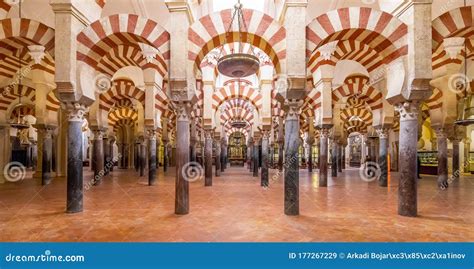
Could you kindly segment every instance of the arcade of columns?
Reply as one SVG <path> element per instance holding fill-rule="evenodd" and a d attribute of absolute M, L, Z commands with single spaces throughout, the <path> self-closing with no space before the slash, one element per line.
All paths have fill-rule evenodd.
<path fill-rule="evenodd" d="M 165 1 L 170 14 L 168 30 L 149 19 L 130 14 L 99 17 L 104 1 L 74 3 L 64 0 L 51 0 L 55 18 L 55 28 L 24 18 L 6 18 L 1 21 L 0 42 L 11 45 L 2 47 L 3 61 L 19 58 L 30 71 L 20 85 L 14 82 L 20 67 L 14 65 L 12 73 L 1 73 L 13 81 L 2 88 L 0 146 L 5 149 L 0 158 L 2 168 L 10 159 L 10 121 L 20 108 L 34 116 L 37 136 L 26 135 L 36 164 L 35 176 L 46 186 L 55 177 L 65 176 L 67 181 L 67 213 L 83 211 L 84 188 L 100 184 L 105 174 L 114 172 L 112 163 L 118 161 L 120 168 L 135 168 L 141 176 L 148 176 L 149 185 L 155 185 L 160 162 L 166 172 L 173 158 L 176 167 L 175 214 L 189 214 L 189 182 L 182 170 L 191 162 L 200 161 L 204 168 L 204 185 L 212 187 L 213 177 L 220 177 L 229 165 L 228 152 L 229 137 L 238 131 L 246 137 L 248 168 L 253 175 L 261 178 L 261 186 L 270 188 L 269 169 L 275 167 L 284 172 L 284 214 L 299 215 L 299 158 L 301 145 L 304 149 L 308 172 L 319 173 L 319 187 L 327 187 L 330 175 L 334 178 L 345 169 L 347 139 L 351 133 L 362 133 L 369 150 L 366 155 L 372 160 L 378 159 L 381 171 L 379 187 L 387 187 L 389 145 L 392 138 L 398 141 L 398 168 L 400 175 L 398 213 L 404 216 L 417 216 L 417 151 L 422 121 L 429 117 L 437 138 L 438 162 L 438 185 L 441 190 L 448 187 L 447 139 L 453 143 L 453 172 L 459 169 L 459 142 L 466 136 L 463 129 L 454 125 L 456 104 L 462 93 L 450 90 L 451 77 L 461 71 L 466 53 L 472 61 L 472 44 L 474 8 L 464 7 L 451 10 L 432 21 L 430 0 L 411 0 L 399 17 L 370 8 L 353 7 L 330 11 L 306 22 L 306 0 L 286 1 L 279 20 L 255 10 L 244 10 L 244 18 L 249 30 L 243 36 L 243 49 L 236 43 L 225 43 L 226 30 L 231 11 L 225 10 L 194 18 L 186 1 Z M 251 48 L 258 52 L 261 65 L 255 81 L 225 79 L 220 85 L 216 65 L 220 50 L 231 54 L 235 48 L 245 50 Z M 359 67 L 360 72 L 346 74 L 341 84 L 334 79 L 348 60 Z M 90 158 L 94 179 L 83 178 L 83 160 Z M 93 137 L 90 154 L 85 153 L 85 132 Z M 318 147 L 319 159 L 313 160 L 312 147 Z M 238 128 L 231 123 L 235 120 L 245 122 L 245 126 Z M 131 72 L 142 78 L 142 86 L 135 77 Z M 53 155 L 56 165 L 52 172 Z M 20 91 L 24 100 L 19 102 Z"/>

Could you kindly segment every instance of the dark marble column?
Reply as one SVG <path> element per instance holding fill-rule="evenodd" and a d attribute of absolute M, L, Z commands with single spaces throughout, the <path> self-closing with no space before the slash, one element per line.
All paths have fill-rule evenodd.
<path fill-rule="evenodd" d="M 82 126 L 86 107 L 78 103 L 64 103 L 65 108 L 68 113 L 68 152 L 67 159 L 68 157 L 67 174 L 67 198 L 66 213 L 75 213 L 84 211 L 83 210 L 83 145 Z"/>
<path fill-rule="evenodd" d="M 118 143 L 117 146 L 118 144 L 119 159 L 119 169 L 123 169 L 127 166 L 125 165 L 124 148 L 123 150 L 124 144 L 122 143 Z"/>
<path fill-rule="evenodd" d="M 444 190 L 448 188 L 448 173 L 447 150 L 447 136 L 446 132 L 444 128 L 436 128 L 435 130 L 437 138 L 438 154 L 438 181 L 437 179 L 438 187 L 439 189 Z"/>
<path fill-rule="evenodd" d="M 270 144 L 269 153 L 269 167 L 273 169 L 274 165 L 274 143 L 272 143 Z"/>
<path fill-rule="evenodd" d="M 175 199 L 175 214 L 184 215 L 189 213 L 189 184 L 187 176 L 191 174 L 189 163 L 189 159 L 190 155 L 189 151 L 190 147 L 190 127 L 189 108 L 186 102 L 179 102 L 177 108 L 176 145 L 176 162 L 177 170 L 175 185 L 176 190 Z M 211 142 L 212 144 L 212 137 Z"/>
<path fill-rule="evenodd" d="M 346 169 L 346 156 L 345 154 L 346 144 L 342 144 L 342 166 L 341 164 L 342 169 Z"/>
<path fill-rule="evenodd" d="M 140 145 L 138 141 L 135 141 L 134 148 L 134 167 L 136 172 L 139 172 L 140 168 L 139 159 L 140 153 L 139 155 L 140 149 Z"/>
<path fill-rule="evenodd" d="M 114 148 L 115 138 L 113 137 L 109 139 L 109 159 L 110 157 L 109 169 L 108 169 L 111 173 L 113 170 L 115 165 L 115 161 L 118 159 L 114 156 Z"/>
<path fill-rule="evenodd" d="M 284 143 L 283 141 L 279 141 L 278 144 L 279 145 L 278 150 L 278 168 L 280 172 L 283 171 L 283 163 L 284 147 Z"/>
<path fill-rule="evenodd" d="M 384 127 L 380 127 L 376 129 L 376 131 L 379 137 L 379 158 L 378 163 L 380 167 L 381 171 L 379 181 L 379 186 L 383 187 L 387 187 L 388 183 L 388 144 L 389 146 L 388 140 L 389 130 L 391 129 Z"/>
<path fill-rule="evenodd" d="M 42 185 L 47 185 L 51 183 L 52 177 L 51 173 L 52 163 L 52 151 L 53 149 L 52 144 L 53 146 L 52 136 L 53 128 L 47 126 L 42 130 L 43 134 L 42 158 Z"/>
<path fill-rule="evenodd" d="M 320 131 L 320 141 L 319 146 L 320 144 L 319 155 L 319 187 L 327 187 L 328 175 L 328 140 L 331 126 L 323 126 Z"/>
<path fill-rule="evenodd" d="M 300 139 L 299 136 L 299 112 L 301 104 L 301 101 L 297 100 L 290 100 L 285 101 L 288 108 L 285 124 L 285 159 L 284 182 L 284 213 L 287 215 L 299 215 L 299 156 L 298 152 Z"/>
<path fill-rule="evenodd" d="M 254 145 L 253 138 L 250 138 L 248 143 L 249 143 L 248 149 L 249 157 L 249 171 L 252 172 L 253 172 L 254 164 Z"/>
<path fill-rule="evenodd" d="M 196 143 L 196 139 L 192 137 L 191 136 L 190 143 L 190 161 L 192 162 L 196 162 L 197 160 Z"/>
<path fill-rule="evenodd" d="M 458 139 L 454 139 L 452 140 L 453 148 L 452 167 L 452 176 L 453 180 L 458 180 L 461 172 L 460 167 L 460 155 L 459 157 L 460 149 L 459 144 L 460 140 Z"/>
<path fill-rule="evenodd" d="M 103 147 L 104 138 L 103 140 L 104 130 L 100 128 L 95 128 L 97 129 L 93 129 L 94 134 L 93 147 L 93 152 L 92 161 L 94 164 L 94 177 L 92 181 L 94 186 L 95 185 L 99 185 L 102 181 L 104 174 L 105 176 L 104 165 L 104 145 Z"/>
<path fill-rule="evenodd" d="M 258 177 L 259 175 L 259 161 L 260 163 L 259 156 L 259 146 L 260 138 L 258 137 L 254 137 L 253 142 L 254 140 L 253 151 L 253 175 L 254 177 Z"/>
<path fill-rule="evenodd" d="M 157 161 L 156 142 L 157 144 L 156 135 L 156 131 L 155 129 L 151 129 L 149 130 L 148 131 L 148 156 L 149 154 L 148 163 L 148 185 L 151 186 L 156 184 L 157 168 Z"/>
<path fill-rule="evenodd" d="M 226 157 L 227 151 L 226 142 L 225 138 L 222 138 L 221 141 L 221 172 L 224 172 L 226 167 Z"/>
<path fill-rule="evenodd" d="M 32 149 L 31 149 L 32 169 L 34 171 L 36 171 L 37 161 L 38 156 L 37 151 L 38 147 L 37 146 L 37 141 L 31 141 L 32 145 L 31 144 Z"/>
<path fill-rule="evenodd" d="M 108 175 L 109 173 L 109 169 L 106 168 L 110 165 L 111 158 L 110 157 L 110 146 L 108 137 L 105 135 L 104 135 L 103 139 L 103 143 L 104 161 L 104 171 L 105 175 Z"/>
<path fill-rule="evenodd" d="M 215 175 L 216 177 L 220 177 L 221 173 L 221 145 L 220 138 L 218 137 L 214 140 L 215 144 L 215 154 L 216 152 L 215 161 Z"/>
<path fill-rule="evenodd" d="M 270 135 L 269 131 L 264 130 L 262 134 L 262 159 L 261 180 L 261 186 L 266 187 L 270 186 L 269 185 L 269 166 L 268 168 L 269 160 L 269 155 L 268 157 L 269 149 L 269 135 Z"/>
<path fill-rule="evenodd" d="M 213 152 L 212 145 L 213 141 L 212 136 L 212 130 L 205 130 L 205 143 L 204 147 L 205 167 L 205 186 L 212 186 L 212 170 L 213 158 L 212 154 Z"/>
<path fill-rule="evenodd" d="M 339 142 L 337 145 L 337 162 L 338 172 L 342 172 L 342 146 Z"/>
<path fill-rule="evenodd" d="M 407 101 L 396 105 L 396 107 L 400 114 L 400 128 L 399 153 L 401 157 L 400 160 L 400 172 L 398 214 L 404 216 L 408 216 L 412 217 L 417 216 L 417 153 L 418 131 L 419 102 L 413 101 Z"/>
<path fill-rule="evenodd" d="M 140 177 L 144 176 L 145 175 L 146 161 L 146 157 L 147 151 L 145 143 L 145 140 L 142 136 L 141 141 L 141 142 L 139 145 L 139 164 L 140 170 L 139 168 L 140 173 Z"/>
<path fill-rule="evenodd" d="M 331 165 L 332 173 L 332 177 L 337 177 L 337 171 L 338 173 L 337 166 L 337 162 L 338 148 L 337 144 L 336 139 L 333 139 L 331 146 L 331 161 L 332 159 Z"/>
<path fill-rule="evenodd" d="M 169 163 L 169 159 L 168 144 L 168 140 L 163 140 L 163 171 L 166 172 L 168 171 Z"/>
<path fill-rule="evenodd" d="M 307 160 L 308 168 L 308 172 L 311 173 L 313 172 L 313 159 L 312 152 L 314 140 L 314 137 L 309 136 L 306 138 L 306 142 L 308 147 L 308 156 Z"/>

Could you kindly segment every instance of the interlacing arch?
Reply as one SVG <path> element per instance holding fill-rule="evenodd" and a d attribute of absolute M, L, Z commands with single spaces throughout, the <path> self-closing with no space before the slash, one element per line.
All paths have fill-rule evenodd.
<path fill-rule="evenodd" d="M 138 119 L 138 114 L 136 110 L 128 107 L 123 107 L 112 110 L 109 114 L 108 117 L 108 122 L 109 126 L 115 126 L 118 121 L 121 120 L 128 119 L 134 122 Z"/>
<path fill-rule="evenodd" d="M 333 90 L 332 95 L 333 104 L 338 103 L 343 97 L 356 96 L 361 99 L 365 101 L 372 111 L 383 108 L 383 97 L 382 93 L 373 87 L 368 85 L 369 79 L 365 76 L 356 75 L 354 76 L 350 76 L 345 80 L 345 84 Z"/>
<path fill-rule="evenodd" d="M 149 19 L 145 19 L 133 14 L 117 14 L 102 18 L 90 25 L 78 34 L 77 39 L 78 43 L 77 52 L 77 60 L 84 62 L 98 70 L 99 61 L 115 48 L 121 45 L 125 45 L 138 47 L 138 43 L 142 43 L 153 47 L 157 49 L 157 58 L 159 63 L 164 63 L 169 59 L 170 53 L 170 48 L 169 43 L 170 37 L 168 32 L 157 23 Z M 163 66 L 164 70 L 167 70 L 167 66 Z"/>
<path fill-rule="evenodd" d="M 27 86 L 21 85 L 16 85 L 14 86 L 8 86 L 0 89 L 0 111 L 7 111 L 15 100 L 19 99 L 21 92 L 22 100 L 27 100 L 31 102 L 32 103 L 34 103 L 36 98 L 35 93 L 35 89 Z"/>
<path fill-rule="evenodd" d="M 340 116 L 342 121 L 346 123 L 349 122 L 356 121 L 360 121 L 364 123 L 369 127 L 372 123 L 372 113 L 368 110 L 364 108 L 345 108 L 340 111 Z"/>
<path fill-rule="evenodd" d="M 253 105 L 255 107 L 259 110 L 262 108 L 262 96 L 258 90 L 240 83 L 233 83 L 220 88 L 215 91 L 212 97 L 212 107 L 214 111 L 225 101 L 236 98 L 245 100 L 250 101 Z"/>
<path fill-rule="evenodd" d="M 236 23 L 234 24 L 230 34 L 227 34 L 228 27 L 231 21 L 232 13 L 232 9 L 227 9 L 204 16 L 190 26 L 188 30 L 188 59 L 196 69 L 198 69 L 204 57 L 212 50 L 223 45 L 227 42 L 231 43 L 239 41 L 239 34 Z M 283 61 L 286 57 L 286 29 L 282 26 L 270 16 L 255 10 L 243 9 L 243 18 L 248 30 L 247 32 L 241 32 L 242 43 L 248 43 L 263 50 L 269 56 L 278 72 L 285 72 L 282 65 Z"/>
<path fill-rule="evenodd" d="M 100 95 L 99 100 L 99 107 L 101 110 L 110 111 L 114 104 L 122 99 L 128 99 L 126 98 L 134 99 L 141 103 L 144 108 L 145 95 L 144 91 L 136 87 L 132 81 L 126 80 L 115 80 L 111 88 L 106 92 Z"/>
<path fill-rule="evenodd" d="M 364 7 L 350 7 L 331 11 L 316 18 L 306 27 L 307 49 L 307 58 L 311 64 L 319 56 L 317 49 L 330 42 L 338 40 L 356 40 L 373 48 L 383 59 L 383 63 L 389 63 L 398 58 L 406 55 L 408 51 L 407 40 L 407 36 L 408 28 L 404 23 L 395 17 L 388 13 Z"/>
<path fill-rule="evenodd" d="M 31 105 L 21 105 L 16 107 L 11 111 L 10 116 L 10 120 L 15 120 L 19 117 L 17 116 L 24 116 L 28 115 L 35 116 L 35 108 Z"/>
<path fill-rule="evenodd" d="M 43 70 L 48 73 L 54 74 L 54 30 L 51 28 L 37 21 L 21 18 L 10 18 L 6 19 L 0 20 L 0 77 L 13 78 L 19 69 L 19 62 L 18 58 L 20 57 L 20 61 L 23 67 L 30 66 L 31 69 L 36 69 Z M 45 55 L 40 64 L 35 64 L 29 54 L 28 45 L 39 45 L 45 48 Z"/>
<path fill-rule="evenodd" d="M 443 104 L 443 92 L 437 88 L 435 88 L 433 89 L 433 93 L 431 96 L 426 102 L 427 105 L 430 110 L 441 108 Z"/>

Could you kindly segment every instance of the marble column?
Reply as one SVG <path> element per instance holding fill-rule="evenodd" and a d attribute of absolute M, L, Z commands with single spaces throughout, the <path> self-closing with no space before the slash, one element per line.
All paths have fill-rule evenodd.
<path fill-rule="evenodd" d="M 288 109 L 285 124 L 285 159 L 284 182 L 284 213 L 287 215 L 299 215 L 299 158 L 298 153 L 300 137 L 299 136 L 299 112 L 301 104 L 301 101 L 293 100 L 286 100 Z"/>
<path fill-rule="evenodd" d="M 84 116 L 86 109 L 84 105 L 77 103 L 65 103 L 65 108 L 68 113 L 68 152 L 67 181 L 67 198 L 66 213 L 75 213 L 83 211 L 83 162 L 82 127 Z"/>
<path fill-rule="evenodd" d="M 113 170 L 115 165 L 115 161 L 118 159 L 115 157 L 114 156 L 114 148 L 115 138 L 110 138 L 109 141 L 109 156 L 110 160 L 109 165 L 109 169 L 108 169 L 111 173 Z"/>
<path fill-rule="evenodd" d="M 144 176 L 145 174 L 146 163 L 146 159 L 147 149 L 145 144 L 145 140 L 142 136 L 141 141 L 141 142 L 139 145 L 139 167 L 140 177 Z"/>
<path fill-rule="evenodd" d="M 346 144 L 342 144 L 341 147 L 342 145 L 341 153 L 342 151 L 341 155 L 342 153 L 342 160 L 341 167 L 342 169 L 346 169 L 346 154 L 345 156 L 346 148 Z"/>
<path fill-rule="evenodd" d="M 337 166 L 337 161 L 338 149 L 336 139 L 333 139 L 332 143 L 331 144 L 331 161 L 332 159 L 331 165 L 332 173 L 332 177 L 337 177 L 337 171 L 338 173 Z"/>
<path fill-rule="evenodd" d="M 464 140 L 464 160 L 463 171 L 466 173 L 470 173 L 470 166 L 468 160 L 469 162 L 470 155 L 469 157 L 470 150 L 470 146 L 472 141 L 470 137 L 465 137 Z"/>
<path fill-rule="evenodd" d="M 308 146 L 308 157 L 307 161 L 308 167 L 308 172 L 311 173 L 313 172 L 313 155 L 312 157 L 313 150 L 314 138 L 312 137 L 308 137 L 306 141 L 306 142 Z"/>
<path fill-rule="evenodd" d="M 252 172 L 253 172 L 254 164 L 254 152 L 253 138 L 250 138 L 248 144 L 249 145 L 248 148 L 249 149 L 248 152 L 249 158 L 248 156 L 249 167 L 249 171 Z"/>
<path fill-rule="evenodd" d="M 108 168 L 110 165 L 111 160 L 110 155 L 110 148 L 109 139 L 107 135 L 104 135 L 103 139 L 103 143 L 104 161 L 104 175 L 108 175 L 109 174 L 109 170 Z"/>
<path fill-rule="evenodd" d="M 274 167 L 274 144 L 272 143 L 270 144 L 269 153 L 269 166 L 272 170 Z"/>
<path fill-rule="evenodd" d="M 51 169 L 52 167 L 52 149 L 53 151 L 52 142 L 52 136 L 53 128 L 47 126 L 42 129 L 43 135 L 42 157 L 42 185 L 47 185 L 51 183 L 52 177 Z"/>
<path fill-rule="evenodd" d="M 259 159 L 259 146 L 260 138 L 258 137 L 254 137 L 253 142 L 254 140 L 253 151 L 253 175 L 254 177 L 258 177 L 259 175 Z"/>
<path fill-rule="evenodd" d="M 92 163 L 94 163 L 94 177 L 92 181 L 94 186 L 95 185 L 99 185 L 102 181 L 103 176 L 105 175 L 104 166 L 104 145 L 103 147 L 104 138 L 103 140 L 104 131 L 103 129 L 97 128 L 98 129 L 93 129 L 94 135 L 93 146 L 93 150 Z"/>
<path fill-rule="evenodd" d="M 38 147 L 37 146 L 37 141 L 31 141 L 31 152 L 32 166 L 32 170 L 34 171 L 36 170 L 37 162 L 37 155 L 38 157 L 37 151 Z"/>
<path fill-rule="evenodd" d="M 380 127 L 375 129 L 379 137 L 379 158 L 378 163 L 380 167 L 381 171 L 380 172 L 380 177 L 378 182 L 379 186 L 383 187 L 387 187 L 388 185 L 388 146 L 389 146 L 388 142 L 389 128 L 384 127 Z"/>
<path fill-rule="evenodd" d="M 226 158 L 227 150 L 225 138 L 224 137 L 221 141 L 221 153 L 220 151 L 221 159 L 221 172 L 224 172 L 226 167 Z"/>
<path fill-rule="evenodd" d="M 196 144 L 196 139 L 192 137 L 190 139 L 190 160 L 191 162 L 195 162 L 197 161 Z"/>
<path fill-rule="evenodd" d="M 151 186 L 156 184 L 157 170 L 157 161 L 156 142 L 157 144 L 156 135 L 156 131 L 155 129 L 151 129 L 149 130 L 148 131 L 148 152 L 149 156 L 148 163 L 149 161 L 148 170 L 148 185 Z"/>
<path fill-rule="evenodd" d="M 338 172 L 342 172 L 342 147 L 341 143 L 337 143 L 337 162 Z"/>
<path fill-rule="evenodd" d="M 215 175 L 216 177 L 220 177 L 221 173 L 221 145 L 220 138 L 216 138 L 215 141 L 215 154 L 216 152 L 215 160 Z"/>
<path fill-rule="evenodd" d="M 460 140 L 458 139 L 453 139 L 452 141 L 451 139 L 453 146 L 452 167 L 452 176 L 453 180 L 458 180 L 460 175 L 460 158 L 459 154 L 460 152 L 460 148 L 459 144 Z"/>
<path fill-rule="evenodd" d="M 279 141 L 278 144 L 279 145 L 278 150 L 278 169 L 280 172 L 283 171 L 283 163 L 284 147 L 284 143 L 283 141 Z"/>
<path fill-rule="evenodd" d="M 124 148 L 124 144 L 123 143 L 119 143 L 117 144 L 118 146 L 118 151 L 120 156 L 119 161 L 119 169 L 124 169 L 125 167 L 124 162 L 125 164 L 124 159 L 125 161 L 123 150 L 124 152 L 123 146 Z"/>
<path fill-rule="evenodd" d="M 262 159 L 261 180 L 261 186 L 266 187 L 270 186 L 269 185 L 269 166 L 268 168 L 269 158 L 268 156 L 269 152 L 269 135 L 270 135 L 269 131 L 263 131 L 262 135 Z"/>
<path fill-rule="evenodd" d="M 134 150 L 134 167 L 136 172 L 139 172 L 140 168 L 139 159 L 140 153 L 140 145 L 138 141 L 135 141 Z"/>
<path fill-rule="evenodd" d="M 417 152 L 418 128 L 419 102 L 415 101 L 406 101 L 395 105 L 400 114 L 400 127 L 399 154 L 404 157 L 400 159 L 400 171 L 398 213 L 399 215 L 412 217 L 417 216 Z"/>
<path fill-rule="evenodd" d="M 189 151 L 190 147 L 190 120 L 189 109 L 186 102 L 181 102 L 177 104 L 177 108 L 176 145 L 176 162 L 177 170 L 175 185 L 176 190 L 175 197 L 175 214 L 184 215 L 189 213 L 189 183 L 186 177 L 190 172 L 186 170 L 189 169 L 189 159 L 190 155 Z M 212 153 L 212 143 L 211 145 L 211 155 Z"/>
<path fill-rule="evenodd" d="M 212 154 L 213 152 L 212 145 L 213 141 L 212 136 L 212 130 L 205 130 L 205 143 L 204 147 L 205 167 L 205 186 L 212 186 L 212 170 L 213 158 Z"/>
<path fill-rule="evenodd" d="M 444 128 L 436 128 L 435 130 L 437 139 L 438 153 L 438 177 L 437 181 L 439 189 L 444 190 L 448 188 L 448 173 L 447 150 L 447 136 L 446 132 Z"/>
<path fill-rule="evenodd" d="M 328 175 L 328 140 L 331 126 L 323 126 L 320 131 L 319 156 L 319 187 L 327 187 Z"/>
<path fill-rule="evenodd" d="M 169 165 L 168 161 L 169 161 L 168 143 L 168 140 L 163 140 L 163 171 L 166 172 L 167 172 Z"/>

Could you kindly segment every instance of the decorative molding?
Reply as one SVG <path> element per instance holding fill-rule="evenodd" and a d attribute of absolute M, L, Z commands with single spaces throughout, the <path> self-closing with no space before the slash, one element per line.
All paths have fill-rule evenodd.
<path fill-rule="evenodd" d="M 443 42 L 443 47 L 450 59 L 456 59 L 458 55 L 464 47 L 465 39 L 464 37 L 452 37 L 448 38 L 445 38 Z"/>
<path fill-rule="evenodd" d="M 40 64 L 42 60 L 45 56 L 45 51 L 44 53 L 45 48 L 44 46 L 38 45 L 32 45 L 28 46 L 29 53 L 35 64 Z"/>

